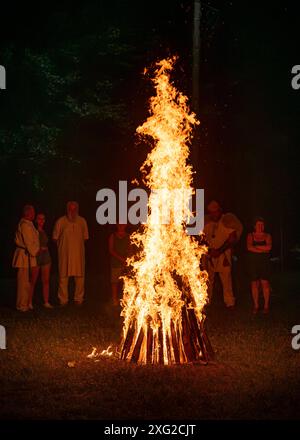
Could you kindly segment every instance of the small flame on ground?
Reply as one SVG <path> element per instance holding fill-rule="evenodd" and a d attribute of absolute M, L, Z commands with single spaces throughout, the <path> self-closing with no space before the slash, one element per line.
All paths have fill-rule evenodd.
<path fill-rule="evenodd" d="M 113 354 L 112 346 L 110 345 L 105 349 L 104 349 L 100 352 L 97 351 L 99 350 L 95 347 L 94 346 L 91 353 L 87 355 L 87 358 L 92 359 L 97 359 L 102 356 L 103 357 L 111 357 Z"/>

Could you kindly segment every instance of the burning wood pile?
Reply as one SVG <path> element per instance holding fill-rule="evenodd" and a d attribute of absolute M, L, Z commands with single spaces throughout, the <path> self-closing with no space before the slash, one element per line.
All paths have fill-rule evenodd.
<path fill-rule="evenodd" d="M 128 260 L 129 275 L 124 277 L 124 293 L 122 301 L 122 314 L 124 318 L 123 337 L 120 349 L 120 359 L 143 364 L 178 364 L 201 361 L 207 362 L 213 357 L 213 351 L 204 329 L 204 318 L 203 309 L 207 301 L 207 272 L 200 270 L 200 260 L 207 247 L 199 245 L 195 238 L 187 234 L 185 224 L 191 215 L 189 201 L 194 191 L 192 187 L 192 167 L 188 164 L 189 148 L 192 126 L 199 123 L 194 113 L 190 112 L 187 103 L 187 97 L 180 93 L 169 80 L 175 58 L 158 62 L 153 80 L 156 93 L 150 100 L 150 117 L 136 130 L 141 136 L 151 137 L 153 146 L 141 168 L 144 182 L 151 192 L 148 204 L 149 212 L 147 224 L 131 236 L 132 241 L 139 251 Z"/>

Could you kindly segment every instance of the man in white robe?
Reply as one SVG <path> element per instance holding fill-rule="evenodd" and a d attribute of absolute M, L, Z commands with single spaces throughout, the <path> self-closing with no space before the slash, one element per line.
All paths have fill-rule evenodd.
<path fill-rule="evenodd" d="M 68 285 L 69 277 L 74 277 L 75 281 L 75 289 L 74 300 L 76 305 L 80 305 L 83 303 L 84 295 L 85 265 L 85 242 L 89 237 L 87 223 L 85 219 L 78 214 L 79 207 L 77 202 L 72 201 L 67 203 L 67 214 L 56 221 L 53 233 L 53 240 L 57 243 L 58 251 L 59 285 L 58 292 L 58 296 L 61 306 L 67 305 L 69 299 L 68 290 Z"/>
<path fill-rule="evenodd" d="M 23 209 L 23 216 L 18 225 L 15 237 L 16 250 L 14 254 L 12 263 L 13 267 L 18 268 L 17 281 L 17 294 L 16 309 L 22 312 L 26 312 L 31 309 L 30 300 L 31 285 L 30 274 L 31 268 L 37 265 L 36 260 L 36 255 L 38 254 L 40 246 L 39 241 L 39 234 L 33 223 L 35 216 L 35 211 L 32 205 L 26 205 Z"/>
<path fill-rule="evenodd" d="M 235 304 L 235 299 L 232 287 L 232 249 L 239 240 L 243 230 L 242 224 L 234 214 L 230 213 L 223 214 L 222 209 L 216 201 L 212 201 L 208 206 L 208 214 L 205 218 L 204 232 L 209 248 L 207 259 L 207 269 L 209 277 L 208 295 L 210 301 L 212 297 L 215 273 L 219 273 L 223 289 L 224 304 L 231 309 Z"/>

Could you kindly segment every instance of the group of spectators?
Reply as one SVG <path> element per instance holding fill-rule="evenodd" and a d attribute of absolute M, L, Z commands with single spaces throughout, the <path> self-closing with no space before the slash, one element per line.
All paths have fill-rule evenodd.
<path fill-rule="evenodd" d="M 51 258 L 48 247 L 48 237 L 44 229 L 46 219 L 44 213 L 38 213 L 36 216 L 34 207 L 30 205 L 26 205 L 23 209 L 23 215 L 18 225 L 15 238 L 16 248 L 13 259 L 13 267 L 18 268 L 17 281 L 17 295 L 16 308 L 21 312 L 27 312 L 33 309 L 33 299 L 36 282 L 40 273 L 42 278 L 44 307 L 49 309 L 53 307 L 49 302 L 49 282 L 51 266 Z M 79 208 L 78 203 L 74 201 L 67 202 L 66 214 L 57 220 L 54 227 L 52 238 L 57 243 L 59 276 L 58 297 L 61 306 L 65 306 L 68 302 L 69 297 L 68 292 L 68 282 L 70 277 L 74 277 L 75 281 L 75 291 L 74 298 L 75 304 L 79 306 L 83 303 L 84 295 L 85 263 L 85 241 L 89 239 L 87 223 L 85 219 L 79 215 Z"/>
<path fill-rule="evenodd" d="M 33 301 L 35 288 L 39 275 L 41 275 L 43 290 L 44 307 L 49 309 L 53 308 L 49 301 L 49 285 L 51 266 L 51 257 L 48 247 L 49 239 L 44 228 L 46 219 L 45 214 L 40 212 L 36 214 L 33 205 L 26 205 L 23 210 L 23 215 L 18 225 L 15 238 L 16 248 L 13 259 L 13 267 L 18 268 L 17 281 L 17 295 L 16 308 L 21 312 L 27 312 L 33 309 Z M 210 302 L 213 292 L 215 276 L 218 272 L 222 285 L 225 306 L 229 309 L 233 309 L 235 305 L 235 298 L 232 285 L 232 255 L 234 248 L 242 235 L 243 227 L 238 218 L 232 213 L 223 213 L 221 206 L 215 201 L 211 201 L 208 206 L 205 218 L 204 235 L 208 250 L 203 261 L 199 262 L 208 273 L 209 278 L 208 289 L 208 298 Z M 81 306 L 84 299 L 85 267 L 85 241 L 89 239 L 87 221 L 79 215 L 79 204 L 75 201 L 69 201 L 66 207 L 66 214 L 56 221 L 53 231 L 52 238 L 57 245 L 59 281 L 57 294 L 60 306 L 66 306 L 69 301 L 68 283 L 70 277 L 74 277 L 75 281 L 74 301 L 76 306 Z M 253 303 L 253 313 L 257 313 L 259 309 L 259 295 L 262 290 L 264 300 L 263 313 L 269 313 L 270 291 L 270 261 L 269 256 L 272 246 L 272 240 L 271 235 L 265 232 L 265 223 L 263 218 L 257 217 L 253 223 L 253 230 L 248 233 L 246 242 L 248 261 L 247 265 L 250 278 Z M 109 249 L 111 265 L 111 278 L 112 300 L 114 306 L 120 306 L 119 289 L 130 247 L 130 240 L 124 224 L 117 224 L 115 232 L 109 236 Z"/>
<path fill-rule="evenodd" d="M 205 218 L 204 235 L 209 249 L 203 264 L 208 273 L 209 279 L 208 292 L 209 300 L 211 300 L 213 291 L 215 274 L 218 273 L 221 281 L 223 290 L 224 302 L 227 308 L 233 309 L 235 305 L 235 299 L 232 286 L 232 255 L 234 248 L 242 235 L 243 227 L 238 218 L 233 213 L 223 213 L 221 206 L 215 201 L 211 201 L 207 208 L 207 215 Z M 265 220 L 261 217 L 256 217 L 253 222 L 252 229 L 247 235 L 246 245 L 247 249 L 247 270 L 251 283 L 251 289 L 253 304 L 253 313 L 256 314 L 259 310 L 259 294 L 262 290 L 264 300 L 263 313 L 269 313 L 270 295 L 270 252 L 272 248 L 272 238 L 270 234 L 265 231 Z"/>

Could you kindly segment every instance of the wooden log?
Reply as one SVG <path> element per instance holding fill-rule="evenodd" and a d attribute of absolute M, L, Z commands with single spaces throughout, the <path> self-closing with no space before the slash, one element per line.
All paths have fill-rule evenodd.
<path fill-rule="evenodd" d="M 193 342 L 194 335 L 191 331 L 190 323 L 189 323 L 187 311 L 186 306 L 183 306 L 182 311 L 182 340 L 187 361 L 192 362 L 197 359 L 197 354 L 196 356 L 195 348 Z"/>
<path fill-rule="evenodd" d="M 206 361 L 213 360 L 215 355 L 214 356 L 214 351 L 211 344 L 204 327 L 204 319 L 200 322 L 197 317 L 194 310 L 190 311 L 191 318 L 190 318 L 193 322 L 196 329 L 198 335 L 198 339 L 200 346 L 202 354 L 201 359 Z"/>
<path fill-rule="evenodd" d="M 154 332 L 151 326 L 150 316 L 147 321 L 147 328 L 145 332 L 143 328 L 141 328 L 136 338 L 137 326 L 137 322 L 134 317 L 129 326 L 126 334 L 121 344 L 120 357 L 123 360 L 128 360 L 138 363 L 141 359 L 141 350 L 143 350 L 143 362 L 154 364 L 193 362 L 199 360 L 209 361 L 214 358 L 214 352 L 208 337 L 204 328 L 204 320 L 200 322 L 193 308 L 188 308 L 187 304 L 190 304 L 190 293 L 184 287 L 182 290 L 182 298 L 185 302 L 181 312 L 181 322 L 175 325 L 172 320 L 170 324 L 170 333 L 166 335 L 164 342 L 162 322 L 158 316 L 158 329 Z"/>
<path fill-rule="evenodd" d="M 212 346 L 205 329 L 204 325 L 204 321 L 203 320 L 200 324 L 201 338 L 204 344 L 209 357 L 209 360 L 213 360 L 215 356 L 215 353 Z"/>
<path fill-rule="evenodd" d="M 129 352 L 130 352 L 131 345 L 132 345 L 135 332 L 136 321 L 132 321 L 127 331 L 124 341 L 122 345 L 121 354 L 121 356 L 120 356 L 122 360 L 126 360 Z"/>
<path fill-rule="evenodd" d="M 131 360 L 132 362 L 137 363 L 139 359 L 140 355 L 140 351 L 142 344 L 144 336 L 144 332 L 143 327 L 141 327 L 132 353 Z"/>
<path fill-rule="evenodd" d="M 148 364 L 152 364 L 154 362 L 153 355 L 153 330 L 150 326 L 150 324 L 148 324 L 147 331 L 147 346 L 146 361 Z"/>
<path fill-rule="evenodd" d="M 172 343 L 174 354 L 175 361 L 176 363 L 180 363 L 180 355 L 179 351 L 178 338 L 176 334 L 176 332 L 173 321 L 171 321 L 171 326 L 170 324 L 171 329 L 171 333 Z"/>
<path fill-rule="evenodd" d="M 162 323 L 160 324 L 158 331 L 158 345 L 159 343 L 158 352 L 158 363 L 160 364 L 164 364 L 164 353 L 163 340 Z"/>
<path fill-rule="evenodd" d="M 195 359 L 196 360 L 200 359 L 202 352 L 204 348 L 203 344 L 202 344 L 200 332 L 196 315 L 194 309 L 189 309 L 187 310 L 188 320 L 190 327 L 191 339 L 191 343 L 194 349 Z"/>
<path fill-rule="evenodd" d="M 195 313 L 194 309 L 189 309 L 188 312 L 190 322 L 193 329 L 193 333 L 194 333 L 196 339 L 197 357 L 199 359 L 207 361 L 209 357 L 204 343 L 202 339 L 201 331 L 200 330 L 198 320 Z"/>
<path fill-rule="evenodd" d="M 171 344 L 171 334 L 170 336 L 167 332 L 166 337 L 166 346 L 168 362 L 169 365 L 173 363 L 172 359 Z"/>

